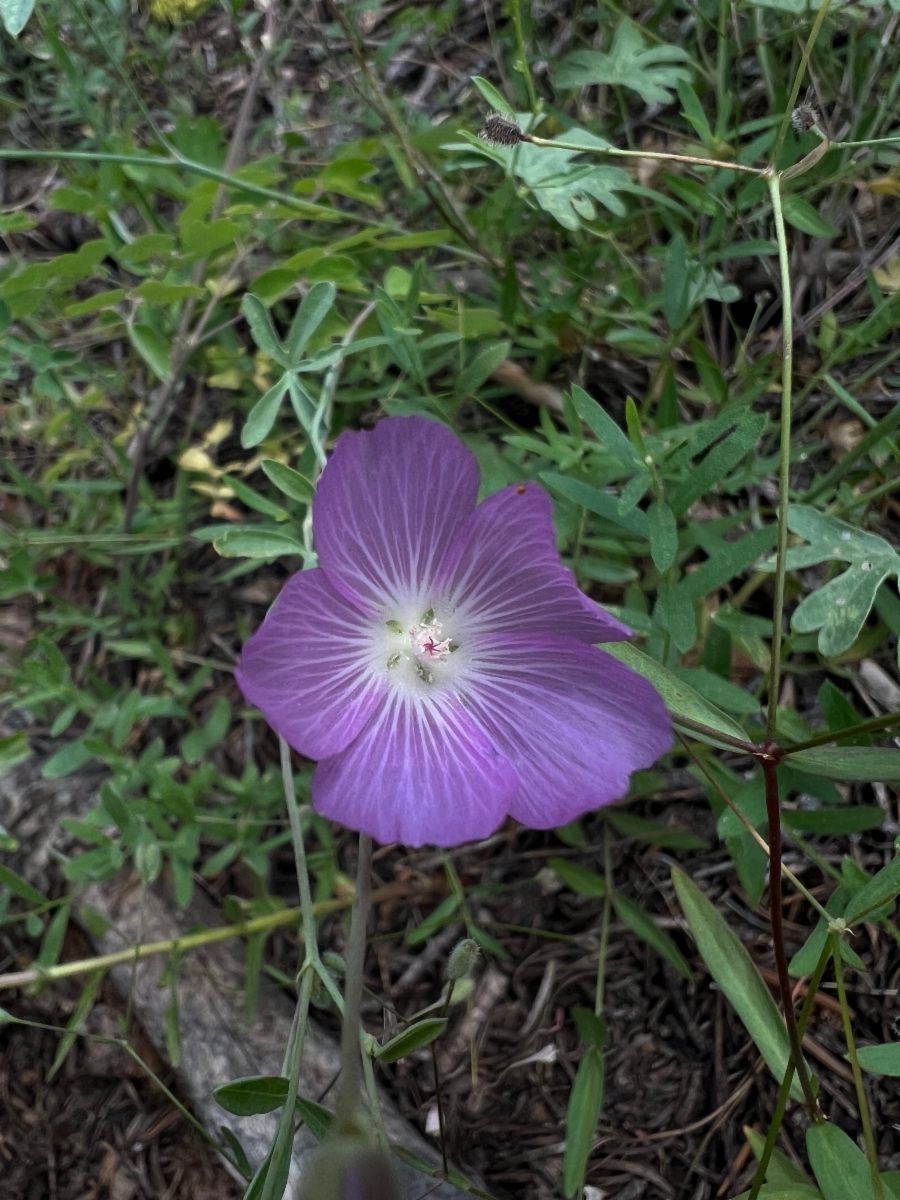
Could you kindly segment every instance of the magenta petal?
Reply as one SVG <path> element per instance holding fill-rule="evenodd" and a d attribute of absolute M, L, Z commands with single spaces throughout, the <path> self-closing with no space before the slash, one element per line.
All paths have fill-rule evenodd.
<path fill-rule="evenodd" d="M 396 417 L 381 421 L 372 432 L 346 432 L 340 437 L 320 482 L 313 512 L 319 561 L 332 583 L 348 597 L 379 606 L 429 606 L 435 573 L 458 528 L 475 509 L 480 477 L 475 457 L 446 427 L 419 417 Z"/>
<path fill-rule="evenodd" d="M 246 644 L 235 676 L 245 696 L 262 710 L 270 725 L 303 755 L 315 759 L 338 753 L 353 741 L 386 695 L 387 684 L 373 673 L 371 627 L 373 619 L 347 600 L 330 584 L 323 570 L 310 570 L 290 577 L 258 632 Z"/>
<path fill-rule="evenodd" d="M 463 702 L 500 751 L 510 758 L 522 785 L 509 806 L 509 814 L 528 827 L 539 829 L 563 825 L 587 811 L 625 797 L 633 770 L 650 767 L 672 745 L 671 723 L 662 699 L 649 682 L 628 667 L 598 649 L 567 638 L 512 635 L 492 637 L 479 649 L 477 665 Z"/>
<path fill-rule="evenodd" d="M 469 634 L 508 634 L 531 631 L 570 637 L 589 643 L 622 640 L 630 636 L 630 631 L 581 592 L 571 571 L 562 565 L 557 551 L 550 497 L 533 483 L 506 488 L 483 502 L 460 529 L 440 568 L 437 584 L 442 606 L 459 613 L 459 627 Z"/>
<path fill-rule="evenodd" d="M 455 699 L 446 694 L 425 701 L 396 689 L 354 743 L 341 753 L 319 763 L 313 779 L 312 797 L 317 812 L 367 834 L 384 844 L 399 842 L 413 847 L 428 844 L 450 846 L 488 836 L 502 822 L 519 781 L 514 770 Z"/>

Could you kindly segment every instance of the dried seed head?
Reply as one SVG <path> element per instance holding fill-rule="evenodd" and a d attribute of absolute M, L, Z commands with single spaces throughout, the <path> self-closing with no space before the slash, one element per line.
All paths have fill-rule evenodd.
<path fill-rule="evenodd" d="M 480 135 L 483 139 L 494 145 L 503 146 L 513 146 L 523 140 L 523 133 L 515 122 L 496 113 L 490 115 L 486 120 Z"/>
<path fill-rule="evenodd" d="M 810 103 L 805 101 L 792 111 L 791 121 L 794 129 L 798 134 L 806 132 L 820 124 L 820 117 L 814 106 Z"/>
<path fill-rule="evenodd" d="M 479 956 L 479 946 L 472 938 L 464 938 L 457 943 L 450 955 L 446 970 L 447 978 L 452 984 L 469 976 Z"/>

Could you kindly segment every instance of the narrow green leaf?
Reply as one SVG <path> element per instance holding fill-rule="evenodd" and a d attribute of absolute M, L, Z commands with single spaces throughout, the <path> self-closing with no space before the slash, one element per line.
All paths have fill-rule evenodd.
<path fill-rule="evenodd" d="M 831 239 L 840 236 L 840 230 L 824 219 L 810 203 L 796 195 L 785 195 L 782 200 L 783 213 L 785 221 L 800 230 L 814 237 Z"/>
<path fill-rule="evenodd" d="M 812 1183 L 805 1171 L 794 1163 L 780 1150 L 773 1148 L 766 1175 L 767 1184 L 785 1188 L 790 1186 L 813 1187 Z M 744 1126 L 744 1133 L 758 1162 L 761 1159 L 766 1139 L 757 1129 Z"/>
<path fill-rule="evenodd" d="M 250 326 L 251 332 L 257 347 L 278 365 L 285 368 L 289 365 L 289 358 L 275 330 L 269 310 L 260 298 L 248 291 L 242 298 L 241 309 Z"/>
<path fill-rule="evenodd" d="M 487 347 L 480 351 L 460 374 L 456 384 L 455 393 L 456 399 L 462 400 L 475 395 L 479 388 L 486 382 L 497 367 L 508 358 L 511 342 L 502 341 Z"/>
<path fill-rule="evenodd" d="M 24 28 L 33 12 L 35 0 L 0 0 L 0 16 L 8 33 L 15 38 Z"/>
<path fill-rule="evenodd" d="M 676 519 L 669 505 L 664 502 L 654 502 L 647 511 L 648 518 L 651 556 L 658 571 L 664 573 L 674 564 L 678 550 L 678 535 Z"/>
<path fill-rule="evenodd" d="M 55 912 L 48 925 L 36 961 L 38 966 L 46 968 L 55 965 L 58 961 L 62 948 L 63 941 L 68 927 L 70 912 L 70 903 L 64 903 Z"/>
<path fill-rule="evenodd" d="M 171 361 L 171 346 L 168 340 L 147 324 L 136 324 L 129 327 L 130 340 L 138 353 L 162 381 L 172 381 Z"/>
<path fill-rule="evenodd" d="M 767 424 L 766 414 L 750 414 L 743 417 L 734 432 L 711 449 L 701 461 L 695 464 L 687 480 L 670 490 L 668 499 L 676 516 L 681 516 L 698 500 L 711 490 L 715 490 L 725 476 L 753 451 Z"/>
<path fill-rule="evenodd" d="M 49 758 L 44 764 L 41 773 L 43 778 L 50 779 L 59 778 L 69 774 L 85 765 L 95 756 L 87 747 L 82 740 L 78 739 L 63 747 Z"/>
<path fill-rule="evenodd" d="M 648 914 L 632 901 L 616 891 L 612 896 L 613 905 L 618 916 L 633 932 L 670 963 L 686 979 L 691 979 L 693 974 L 688 964 L 668 934 L 657 925 Z"/>
<path fill-rule="evenodd" d="M 606 818 L 617 832 L 626 837 L 636 838 L 652 845 L 684 849 L 707 849 L 709 844 L 704 839 L 686 831 L 672 828 L 661 822 L 642 817 L 628 811 L 611 808 L 604 811 Z"/>
<path fill-rule="evenodd" d="M 92 1008 L 105 973 L 100 969 L 89 975 L 78 1002 L 66 1026 L 66 1032 L 61 1039 L 55 1057 L 46 1077 L 47 1084 L 51 1081 L 65 1061 L 75 1040 Z"/>
<path fill-rule="evenodd" d="M 440 903 L 419 926 L 408 934 L 406 940 L 408 945 L 413 945 L 425 941 L 452 919 L 458 910 L 460 902 L 459 897 L 455 894 L 451 894 Z"/>
<path fill-rule="evenodd" d="M 631 667 L 650 681 L 659 691 L 673 717 L 683 717 L 702 724 L 712 731 L 708 737 L 692 732 L 690 736 L 716 744 L 715 733 L 721 733 L 746 741 L 746 733 L 724 713 L 704 699 L 692 688 L 659 663 L 629 643 L 605 643 L 603 650 Z"/>
<path fill-rule="evenodd" d="M 632 467 L 643 465 L 633 445 L 625 433 L 600 404 L 578 385 L 573 385 L 571 389 L 571 397 L 577 413 L 593 432 L 602 446 L 624 465 Z"/>
<path fill-rule="evenodd" d="M 238 1116 L 250 1116 L 274 1111 L 284 1104 L 287 1096 L 289 1081 L 285 1077 L 256 1076 L 233 1080 L 215 1089 L 213 1094 L 219 1105 L 227 1111 Z"/>
<path fill-rule="evenodd" d="M 828 836 L 841 836 L 877 828 L 884 820 L 887 814 L 877 806 L 855 806 L 850 807 L 810 810 L 784 810 L 781 816 L 786 828 Z"/>
<path fill-rule="evenodd" d="M 332 1114 L 322 1106 L 301 1096 L 297 1096 L 295 1100 L 296 1110 L 317 1140 L 322 1141 L 329 1133 L 333 1119 Z"/>
<path fill-rule="evenodd" d="M 232 530 L 213 542 L 218 553 L 224 557 L 275 558 L 285 555 L 304 555 L 305 549 L 292 535 L 279 531 L 249 527 L 245 530 Z"/>
<path fill-rule="evenodd" d="M 336 296 L 336 288 L 332 282 L 321 281 L 314 284 L 304 297 L 296 312 L 289 331 L 286 348 L 288 360 L 291 365 L 297 365 L 305 347 L 332 307 Z"/>
<path fill-rule="evenodd" d="M 790 1046 L 786 1028 L 771 993 L 745 947 L 715 907 L 687 875 L 673 868 L 672 876 L 675 889 L 694 938 L 712 977 L 734 1008 L 778 1082 L 783 1079 L 790 1056 Z M 795 1099 L 802 1100 L 802 1093 L 795 1075 L 790 1092 Z"/>
<path fill-rule="evenodd" d="M 583 482 L 555 472 L 543 472 L 540 476 L 541 480 L 554 490 L 581 506 L 611 522 L 644 539 L 649 539 L 649 525 L 647 516 L 642 510 L 636 509 L 624 514 L 619 512 L 619 502 L 616 496 Z"/>
<path fill-rule="evenodd" d="M 895 900 L 900 893 L 900 854 L 884 867 L 865 885 L 853 896 L 843 914 L 843 918 L 848 924 L 852 924 L 876 909 Z"/>
<path fill-rule="evenodd" d="M 303 504 L 311 504 L 315 494 L 315 487 L 307 478 L 289 466 L 271 459 L 265 459 L 261 465 L 264 472 L 270 480 L 282 493 Z"/>
<path fill-rule="evenodd" d="M 417 1022 L 376 1050 L 376 1057 L 383 1062 L 392 1063 L 435 1041 L 446 1030 L 447 1018 L 426 1018 Z"/>
<path fill-rule="evenodd" d="M 46 904 L 46 898 L 28 882 L 20 877 L 14 871 L 0 863 L 0 887 L 8 887 L 15 894 L 28 903 L 40 906 Z"/>
<path fill-rule="evenodd" d="M 287 372 L 257 401 L 248 416 L 241 434 L 241 443 L 243 448 L 248 449 L 258 445 L 269 433 L 275 420 L 283 399 L 291 383 L 291 377 Z"/>
<path fill-rule="evenodd" d="M 566 1125 L 566 1138 L 564 1164 L 564 1193 L 567 1198 L 575 1197 L 582 1189 L 593 1141 L 602 1109 L 605 1087 L 605 1061 L 601 1052 L 592 1045 L 587 1051 L 579 1066 L 569 1100 Z"/>
<path fill-rule="evenodd" d="M 604 1019 L 591 1010 L 577 1006 L 572 1009 L 572 1016 L 581 1039 L 598 1050 L 602 1051 L 608 1042 L 609 1038 L 608 1028 Z"/>
<path fill-rule="evenodd" d="M 607 894 L 608 886 L 604 877 L 577 864 L 561 858 L 551 858 L 548 864 L 559 876 L 562 881 L 574 892 L 579 895 L 589 897 L 603 897 Z"/>
<path fill-rule="evenodd" d="M 807 1151 L 814 1174 L 825 1200 L 875 1200 L 870 1169 L 866 1156 L 849 1135 L 837 1126 L 829 1122 L 811 1126 L 807 1131 L 806 1140 Z"/>
<path fill-rule="evenodd" d="M 799 751 L 790 755 L 791 765 L 815 775 L 837 780 L 860 782 L 885 782 L 894 783 L 900 781 L 900 750 L 893 748 L 882 748 L 855 746 L 821 747 Z"/>
<path fill-rule="evenodd" d="M 857 1047 L 857 1055 L 860 1066 L 873 1074 L 900 1077 L 900 1042 L 894 1043 Z"/>
<path fill-rule="evenodd" d="M 505 98 L 491 83 L 481 76 L 473 76 L 471 80 L 487 103 L 497 112 L 510 119 L 515 119 L 515 111 Z"/>

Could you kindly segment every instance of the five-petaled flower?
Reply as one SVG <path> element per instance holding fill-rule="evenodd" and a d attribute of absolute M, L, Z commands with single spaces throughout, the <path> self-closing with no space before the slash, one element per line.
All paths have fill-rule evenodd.
<path fill-rule="evenodd" d="M 552 828 L 626 795 L 631 771 L 650 765 L 671 746 L 671 723 L 661 698 L 649 682 L 594 644 L 627 638 L 630 631 L 582 593 L 557 554 L 550 498 L 533 483 L 505 488 L 478 505 L 479 473 L 475 457 L 447 428 L 421 417 L 384 418 L 373 431 L 343 433 L 321 479 L 313 508 L 319 567 L 291 577 L 260 629 L 246 645 L 236 677 L 243 691 L 292 747 L 318 763 L 312 784 L 316 811 L 386 843 L 453 845 L 490 835 L 508 814 L 532 829 Z"/>

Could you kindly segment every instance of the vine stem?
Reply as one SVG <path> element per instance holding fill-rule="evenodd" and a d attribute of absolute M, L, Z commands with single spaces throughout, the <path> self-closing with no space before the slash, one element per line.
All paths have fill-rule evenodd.
<path fill-rule="evenodd" d="M 611 146 L 606 147 L 581 145 L 543 138 L 519 131 L 518 140 L 546 148 L 568 150 L 626 158 L 674 162 L 691 165 L 706 166 L 758 176 L 765 176 L 770 168 L 755 167 L 716 159 L 666 152 L 638 150 L 626 150 Z"/>
<path fill-rule="evenodd" d="M 851 1068 L 856 1089 L 866 1149 L 866 1156 L 869 1163 L 875 1200 L 886 1200 L 878 1165 L 877 1147 L 872 1126 L 868 1103 L 854 1039 L 843 973 L 843 965 L 841 953 L 841 933 L 833 928 L 829 939 L 831 946 L 844 1031 Z"/>
<path fill-rule="evenodd" d="M 802 1052 L 802 1045 L 796 1021 L 786 952 L 784 943 L 781 874 L 782 868 L 782 847 L 780 821 L 780 805 L 777 776 L 777 768 L 780 757 L 777 746 L 771 746 L 758 756 L 764 776 L 767 814 L 769 826 L 770 880 L 770 915 L 774 950 L 782 1002 L 792 1055 L 798 1077 L 811 1118 L 816 1121 L 819 1110 Z"/>

